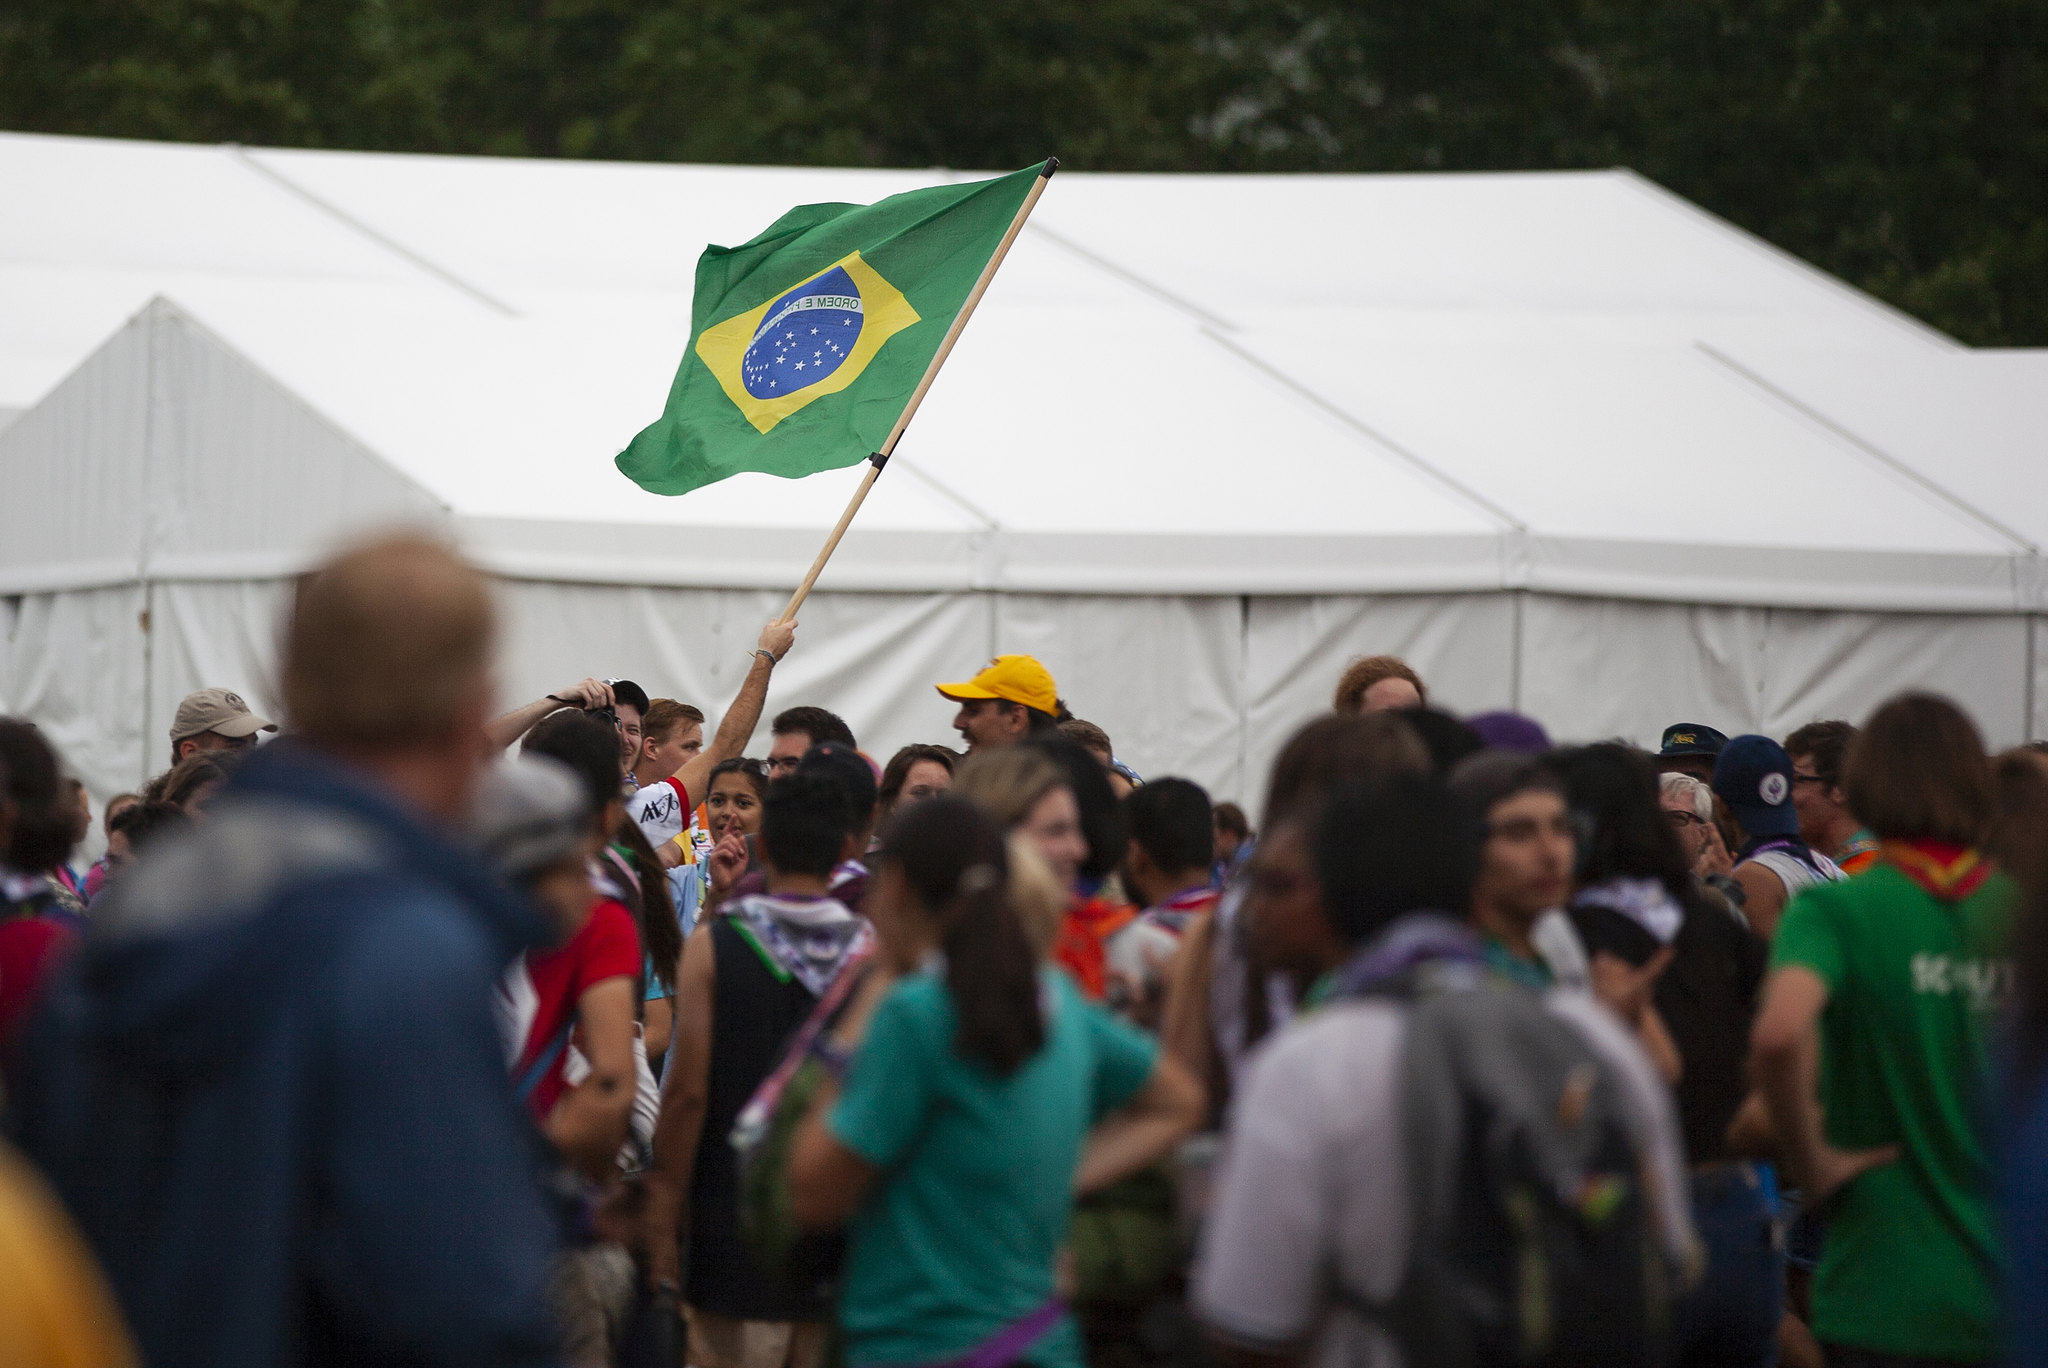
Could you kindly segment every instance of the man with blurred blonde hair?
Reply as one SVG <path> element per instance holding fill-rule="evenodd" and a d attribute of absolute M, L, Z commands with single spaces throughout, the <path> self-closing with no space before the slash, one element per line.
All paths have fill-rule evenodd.
<path fill-rule="evenodd" d="M 491 1008 L 493 984 L 509 958 L 544 938 L 544 925 L 457 840 L 487 757 L 495 618 L 483 577 L 445 548 L 421 537 L 394 535 L 346 552 L 300 582 L 287 633 L 280 684 L 291 733 L 254 754 L 214 800 L 207 824 L 158 842 L 103 902 L 76 956 L 24 1038 L 16 1117 L 24 1147 L 43 1166 L 102 1261 L 147 1361 L 158 1368 L 346 1363 L 544 1365 L 556 1357 L 545 1292 L 557 1232 L 537 1184 L 537 1140 L 515 1107 Z"/>

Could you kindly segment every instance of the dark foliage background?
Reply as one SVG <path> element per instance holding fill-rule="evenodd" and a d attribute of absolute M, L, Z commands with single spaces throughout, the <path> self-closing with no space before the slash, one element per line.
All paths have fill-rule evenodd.
<path fill-rule="evenodd" d="M 1382 0 L 1370 5 L 1298 0 L 215 0 L 0 0 L 0 128 L 290 146 L 631 159 L 1010 168 L 1056 151 L 1070 167 L 1123 170 L 1282 171 L 1555 168 L 1626 165 L 1965 340 L 1982 345 L 2048 345 L 2048 0 Z"/>

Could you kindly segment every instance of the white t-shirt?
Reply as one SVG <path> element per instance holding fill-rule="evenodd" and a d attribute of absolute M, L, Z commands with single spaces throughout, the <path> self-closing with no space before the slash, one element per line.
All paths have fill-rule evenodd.
<path fill-rule="evenodd" d="M 692 818 L 692 807 L 687 793 L 676 777 L 670 777 L 642 787 L 626 798 L 626 811 L 641 828 L 651 844 L 658 850 L 664 843 L 675 840 L 689 825 Z"/>
<path fill-rule="evenodd" d="M 1362 1302 L 1388 1302 L 1400 1287 L 1412 1240 L 1401 1108 L 1405 1009 L 1391 1002 L 1334 1002 L 1296 1021 L 1252 1058 L 1233 1115 L 1194 1285 L 1197 1313 L 1228 1340 L 1272 1353 L 1310 1341 L 1309 1368 L 1402 1368 L 1400 1349 L 1379 1327 L 1333 1299 L 1334 1284 Z M 1655 1233 L 1670 1266 L 1685 1280 L 1697 1274 L 1702 1255 L 1690 1221 L 1682 1149 L 1670 1094 L 1621 1022 L 1583 990 L 1546 993 L 1547 1009 L 1573 1026 L 1618 1071 L 1635 1139 L 1646 1159 Z"/>
<path fill-rule="evenodd" d="M 1254 1349 L 1281 1350 L 1314 1338 L 1310 1368 L 1400 1368 L 1402 1356 L 1384 1331 L 1331 1300 L 1333 1276 L 1358 1298 L 1382 1302 L 1394 1296 L 1406 1266 L 1410 1216 L 1400 1112 L 1401 1050 L 1405 1027 L 1401 1007 L 1386 1002 L 1339 1002 L 1296 1021 L 1252 1057 L 1238 1095 L 1196 1276 L 1194 1300 L 1201 1317 L 1228 1339 Z"/>

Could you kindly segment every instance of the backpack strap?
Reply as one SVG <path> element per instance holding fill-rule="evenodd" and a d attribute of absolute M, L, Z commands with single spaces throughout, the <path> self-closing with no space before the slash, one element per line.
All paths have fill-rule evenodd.
<path fill-rule="evenodd" d="M 575 1022 L 573 1013 L 518 1079 L 515 1089 L 515 1097 L 520 1105 L 525 1106 L 533 1093 L 552 1070 L 568 1046 Z"/>

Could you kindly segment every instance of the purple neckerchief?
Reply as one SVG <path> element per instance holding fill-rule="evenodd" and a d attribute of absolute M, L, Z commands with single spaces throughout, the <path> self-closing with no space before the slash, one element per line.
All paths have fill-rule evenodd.
<path fill-rule="evenodd" d="M 1749 860 L 1760 854 L 1773 851 L 1784 851 L 1812 865 L 1811 848 L 1802 839 L 1790 836 L 1754 837 L 1743 846 L 1737 856 L 1737 863 Z"/>
<path fill-rule="evenodd" d="M 1405 915 L 1383 930 L 1366 948 L 1330 974 L 1325 987 L 1315 995 L 1319 1001 L 1366 994 L 1428 963 L 1464 964 L 1483 971 L 1486 963 L 1483 945 L 1478 936 L 1464 923 L 1439 912 L 1420 911 Z"/>

